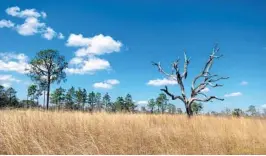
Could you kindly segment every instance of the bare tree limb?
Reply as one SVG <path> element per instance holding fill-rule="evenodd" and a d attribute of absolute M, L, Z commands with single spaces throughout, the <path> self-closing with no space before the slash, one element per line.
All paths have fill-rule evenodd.
<path fill-rule="evenodd" d="M 162 67 L 161 66 L 160 62 L 157 63 L 153 62 L 152 61 L 152 65 L 157 66 L 159 72 L 160 72 L 166 76 L 166 77 L 170 78 L 175 79 L 174 75 L 168 73 L 164 71 Z"/>
<path fill-rule="evenodd" d="M 171 97 L 172 101 L 173 100 L 179 99 L 184 102 L 184 99 L 180 96 L 176 96 L 171 93 L 168 91 L 168 87 L 166 86 L 165 85 L 165 89 L 161 89 L 161 91 L 164 91 L 167 95 Z"/>
<path fill-rule="evenodd" d="M 192 102 L 194 101 L 203 102 L 207 102 L 213 100 L 211 99 L 215 99 L 218 100 L 223 101 L 224 99 L 216 97 L 217 96 L 211 96 L 205 99 L 194 98 L 193 97 Z"/>

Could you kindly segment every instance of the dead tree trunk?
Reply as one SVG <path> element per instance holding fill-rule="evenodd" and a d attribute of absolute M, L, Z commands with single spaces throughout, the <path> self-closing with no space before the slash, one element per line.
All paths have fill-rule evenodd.
<path fill-rule="evenodd" d="M 198 76 L 195 77 L 192 83 L 190 97 L 187 97 L 187 95 L 185 91 L 184 82 L 184 81 L 187 77 L 188 73 L 188 66 L 190 62 L 190 59 L 188 59 L 185 52 L 184 53 L 184 59 L 185 57 L 183 73 L 182 74 L 180 73 L 179 64 L 179 59 L 172 63 L 172 72 L 170 73 L 165 72 L 160 63 L 155 63 L 153 62 L 152 64 L 157 67 L 159 71 L 169 79 L 171 80 L 175 80 L 177 83 L 181 91 L 181 95 L 177 96 L 169 92 L 168 88 L 166 85 L 164 89 L 160 90 L 164 92 L 169 96 L 170 96 L 172 100 L 176 100 L 178 99 L 182 101 L 184 103 L 188 117 L 190 117 L 194 114 L 191 108 L 191 104 L 194 102 L 208 102 L 213 100 L 214 99 L 223 101 L 224 99 L 219 98 L 215 96 L 208 96 L 204 93 L 202 92 L 205 88 L 210 87 L 214 88 L 224 86 L 216 83 L 220 80 L 227 79 L 230 77 L 221 77 L 215 74 L 211 74 L 210 71 L 211 68 L 215 59 L 219 59 L 223 55 L 217 56 L 216 57 L 216 53 L 220 50 L 219 49 L 216 44 L 211 54 L 203 69 Z M 197 81 L 201 80 L 201 82 Z"/>

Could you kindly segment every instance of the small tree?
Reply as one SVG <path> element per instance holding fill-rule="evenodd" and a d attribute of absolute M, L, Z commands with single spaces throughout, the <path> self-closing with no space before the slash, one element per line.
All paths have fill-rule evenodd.
<path fill-rule="evenodd" d="M 114 110 L 115 112 L 120 111 L 125 111 L 125 103 L 124 98 L 120 96 L 119 98 L 118 96 L 114 104 L 115 105 Z"/>
<path fill-rule="evenodd" d="M 65 100 L 65 88 L 64 90 L 61 86 L 60 88 L 57 88 L 51 95 L 51 101 L 56 104 L 58 108 L 61 108 L 64 100 Z"/>
<path fill-rule="evenodd" d="M 202 103 L 199 103 L 193 102 L 191 106 L 192 111 L 194 114 L 198 114 L 203 110 L 203 106 Z"/>
<path fill-rule="evenodd" d="M 17 93 L 14 88 L 11 87 L 7 89 L 5 93 L 7 98 L 9 108 L 10 107 L 17 107 L 19 103 L 17 99 L 16 94 Z"/>
<path fill-rule="evenodd" d="M 47 91 L 46 108 L 47 109 L 49 109 L 50 86 L 50 85 L 55 82 L 60 83 L 62 79 L 63 80 L 65 81 L 66 79 L 66 75 L 64 71 L 67 68 L 68 64 L 65 60 L 64 56 L 59 55 L 58 51 L 50 49 L 46 50 L 45 50 L 38 52 L 34 59 L 31 60 L 28 71 L 29 71 L 28 75 L 30 76 L 32 80 L 37 82 L 38 83 L 44 83 Z"/>
<path fill-rule="evenodd" d="M 233 110 L 232 115 L 237 117 L 241 117 L 239 116 L 243 115 L 243 111 L 241 109 L 237 108 Z"/>
<path fill-rule="evenodd" d="M 223 55 L 218 56 L 216 55 L 219 50 L 219 49 L 216 45 L 213 49 L 212 54 L 210 55 L 208 60 L 203 69 L 198 76 L 195 77 L 192 83 L 190 95 L 190 97 L 186 96 L 189 94 L 186 94 L 184 85 L 184 81 L 187 77 L 188 73 L 188 66 L 191 60 L 187 58 L 186 53 L 184 53 L 185 60 L 183 73 L 180 72 L 179 63 L 179 59 L 176 61 L 172 63 L 172 73 L 167 73 L 161 66 L 160 62 L 158 63 L 153 62 L 153 65 L 157 67 L 159 71 L 160 72 L 165 75 L 168 79 L 176 81 L 181 91 L 181 95 L 175 95 L 169 91 L 167 86 L 166 85 L 164 89 L 160 89 L 169 96 L 170 96 L 172 100 L 176 100 L 178 99 L 182 101 L 184 103 L 188 117 L 192 116 L 193 112 L 191 106 L 193 102 L 208 102 L 214 100 L 214 99 L 219 100 L 225 100 L 221 98 L 217 98 L 216 96 L 208 96 L 202 92 L 205 88 L 209 86 L 214 88 L 217 87 L 221 87 L 222 85 L 217 83 L 218 81 L 223 79 L 227 79 L 229 77 L 219 77 L 219 76 L 215 74 L 211 74 L 210 70 L 213 64 L 214 60 L 219 58 Z M 202 80 L 201 82 L 197 84 L 197 83 L 201 78 Z"/>
<path fill-rule="evenodd" d="M 88 94 L 88 100 L 89 110 L 90 112 L 94 111 L 94 110 L 96 106 L 96 94 L 93 92 L 92 92 Z"/>
<path fill-rule="evenodd" d="M 83 106 L 83 98 L 84 100 L 83 90 L 81 88 L 77 88 L 79 89 L 75 91 L 75 95 L 76 99 L 75 97 L 77 108 L 79 109 L 83 109 L 82 106 L 83 108 L 82 104 Z"/>
<path fill-rule="evenodd" d="M 254 105 L 250 105 L 248 108 L 247 113 L 251 116 L 256 116 L 258 113 L 255 106 Z"/>
<path fill-rule="evenodd" d="M 101 100 L 101 93 L 97 92 L 95 95 L 95 99 L 97 111 L 101 111 L 103 107 L 103 104 Z"/>
<path fill-rule="evenodd" d="M 74 109 L 75 99 L 75 88 L 72 86 L 67 92 L 65 96 L 66 108 L 70 109 Z"/>
<path fill-rule="evenodd" d="M 154 111 L 154 109 L 156 105 L 156 103 L 154 99 L 150 99 L 148 102 L 148 108 L 149 108 L 151 113 L 155 112 Z"/>
<path fill-rule="evenodd" d="M 156 100 L 156 103 L 158 108 L 158 112 L 160 112 L 161 109 L 161 113 L 164 113 L 168 104 L 168 101 L 167 97 L 164 93 L 160 93 Z"/>
<path fill-rule="evenodd" d="M 34 85 L 30 85 L 28 88 L 27 93 L 27 97 L 29 97 L 32 102 L 35 103 L 34 100 L 37 99 L 38 93 L 37 95 L 38 90 L 37 89 L 37 85 L 33 84 Z M 27 107 L 29 107 L 28 102 L 27 100 Z M 28 101 L 28 98 L 27 99 Z"/>
<path fill-rule="evenodd" d="M 81 94 L 82 108 L 84 112 L 85 110 L 85 105 L 87 101 L 87 93 L 86 89 L 83 89 L 81 93 Z"/>
<path fill-rule="evenodd" d="M 124 110 L 128 111 L 129 112 L 134 112 L 136 107 L 137 107 L 134 102 L 133 103 L 132 96 L 129 94 L 127 94 L 124 101 Z"/>
<path fill-rule="evenodd" d="M 112 111 L 112 107 L 113 107 L 111 102 L 111 98 L 109 94 L 107 93 L 103 96 L 102 103 L 103 101 L 103 105 L 105 109 L 105 111 L 110 112 Z"/>

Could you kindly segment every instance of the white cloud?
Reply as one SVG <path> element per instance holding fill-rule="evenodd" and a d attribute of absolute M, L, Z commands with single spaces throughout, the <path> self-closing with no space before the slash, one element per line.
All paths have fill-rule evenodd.
<path fill-rule="evenodd" d="M 156 86 L 172 85 L 176 85 L 177 83 L 177 81 L 169 79 L 163 78 L 165 79 L 161 79 L 149 80 L 149 83 L 148 81 L 147 85 Z"/>
<path fill-rule="evenodd" d="M 70 65 L 71 67 L 66 70 L 68 73 L 75 74 L 93 74 L 96 72 L 94 71 L 102 70 L 106 70 L 111 68 L 110 64 L 107 60 L 101 59 L 95 56 L 96 55 L 101 55 L 106 53 L 119 52 L 122 45 L 121 41 L 117 41 L 113 40 L 113 38 L 109 36 L 105 36 L 101 34 L 88 38 L 82 36 L 84 35 L 80 34 L 76 35 L 77 34 L 70 34 L 67 41 L 66 46 L 73 47 L 78 47 L 77 51 L 75 53 L 75 57 L 70 60 Z M 106 84 L 105 87 L 109 87 Z"/>
<path fill-rule="evenodd" d="M 248 85 L 248 82 L 247 81 L 243 81 L 239 84 L 243 86 Z"/>
<path fill-rule="evenodd" d="M 90 57 L 88 58 L 83 60 L 79 60 L 76 58 L 72 59 L 70 62 L 73 64 L 72 67 L 66 69 L 66 73 L 67 72 L 71 74 L 92 74 L 96 71 L 101 70 L 105 70 L 110 69 L 110 63 L 107 61 L 106 60 L 94 57 Z"/>
<path fill-rule="evenodd" d="M 110 89 L 112 88 L 112 85 L 107 83 L 101 82 L 97 82 L 99 83 L 94 83 L 93 86 L 95 88 Z"/>
<path fill-rule="evenodd" d="M 119 52 L 121 47 L 122 47 L 122 43 L 120 41 L 116 41 L 110 36 L 105 36 L 101 34 L 94 36 L 90 38 L 86 38 L 81 34 L 77 35 L 75 34 L 71 34 L 68 39 L 66 44 L 67 46 L 76 47 L 80 47 L 76 52 L 76 56 L 81 57 L 91 55 L 100 55 L 108 53 L 117 52 Z"/>
<path fill-rule="evenodd" d="M 210 89 L 208 88 L 203 88 L 205 89 L 201 90 L 201 92 L 206 93 L 210 91 Z"/>
<path fill-rule="evenodd" d="M 9 20 L 0 20 L 0 28 L 5 28 L 3 27 L 10 28 L 14 27 L 15 24 L 11 21 Z"/>
<path fill-rule="evenodd" d="M 69 63 L 70 65 L 72 64 L 76 65 L 74 64 L 79 64 L 83 62 L 83 58 L 79 57 L 75 57 L 71 59 Z"/>
<path fill-rule="evenodd" d="M 240 92 L 234 92 L 232 93 L 223 95 L 226 97 L 231 97 L 242 96 L 242 93 Z"/>
<path fill-rule="evenodd" d="M 33 17 L 38 18 L 42 16 L 43 18 L 47 18 L 45 17 L 47 16 L 45 12 L 42 12 L 41 14 L 34 9 L 26 9 L 22 11 L 21 11 L 19 7 L 15 6 L 16 7 L 11 7 L 6 9 L 6 13 L 9 15 L 16 17 L 23 18 Z"/>
<path fill-rule="evenodd" d="M 137 101 L 136 103 L 139 105 L 147 105 L 148 103 L 148 101 L 143 101 L 145 100 L 141 101 Z"/>
<path fill-rule="evenodd" d="M 25 54 L 21 53 L 20 54 L 10 53 L 0 53 L 0 70 L 3 71 L 14 71 L 20 73 L 26 73 L 25 69 L 29 67 L 28 63 L 27 62 L 28 58 Z"/>
<path fill-rule="evenodd" d="M 58 33 L 58 39 L 64 39 L 65 37 L 62 33 Z"/>
<path fill-rule="evenodd" d="M 46 23 L 40 21 L 40 19 L 43 19 L 47 17 L 47 14 L 44 12 L 39 12 L 35 9 L 30 9 L 20 10 L 20 8 L 16 6 L 15 7 L 11 7 L 6 9 L 6 13 L 11 16 L 20 18 L 25 19 L 24 23 L 20 24 L 16 24 L 16 25 L 10 21 L 2 20 L 1 19 L 0 24 L 0 28 L 7 27 L 10 28 L 15 27 L 14 31 L 15 30 L 21 35 L 25 36 L 29 36 L 37 34 L 39 34 L 44 38 L 48 40 L 50 40 L 56 37 L 59 39 L 63 39 L 64 37 L 62 33 L 57 34 L 52 28 L 46 25 Z M 2 24 L 1 25 L 1 20 L 2 22 Z"/>
<path fill-rule="evenodd" d="M 25 20 L 24 24 L 20 25 L 17 26 L 17 31 L 20 35 L 27 36 L 33 35 L 39 33 L 45 29 L 45 23 L 40 23 L 38 19 L 34 17 L 30 17 Z"/>
<path fill-rule="evenodd" d="M 0 75 L 0 81 L 6 81 L 13 82 L 17 82 L 17 83 L 21 81 L 15 78 L 11 75 Z"/>
<path fill-rule="evenodd" d="M 48 27 L 47 27 L 45 32 L 42 36 L 48 40 L 49 40 L 53 39 L 56 35 L 56 33 L 52 28 Z"/>
<path fill-rule="evenodd" d="M 13 82 L 19 83 L 21 81 L 15 78 L 11 75 L 0 75 L 0 85 L 5 86 L 3 87 L 7 87 L 6 88 L 11 86 Z"/>
<path fill-rule="evenodd" d="M 93 84 L 94 89 L 95 88 L 108 89 L 112 89 L 114 85 L 116 85 L 120 83 L 118 80 L 114 79 L 111 79 L 107 80 L 103 82 L 98 82 Z"/>
<path fill-rule="evenodd" d="M 106 80 L 106 83 L 113 85 L 116 85 L 120 83 L 118 80 L 114 79 L 108 79 L 110 80 Z"/>
<path fill-rule="evenodd" d="M 69 38 L 68 39 L 66 44 L 67 46 L 76 47 L 80 47 L 89 46 L 90 39 L 88 38 L 84 38 L 82 34 L 77 35 L 75 34 L 70 34 Z"/>

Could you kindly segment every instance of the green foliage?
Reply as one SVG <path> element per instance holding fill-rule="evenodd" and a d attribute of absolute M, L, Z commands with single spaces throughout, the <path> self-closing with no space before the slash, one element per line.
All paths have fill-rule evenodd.
<path fill-rule="evenodd" d="M 111 102 L 111 98 L 109 94 L 107 92 L 103 97 L 102 101 L 103 105 L 103 106 L 107 112 L 109 112 L 113 111 L 114 107 L 113 103 Z"/>
<path fill-rule="evenodd" d="M 158 108 L 158 112 L 164 113 L 166 109 L 168 104 L 168 100 L 166 95 L 164 93 L 160 93 L 158 97 L 156 99 L 156 104 Z"/>
<path fill-rule="evenodd" d="M 150 99 L 148 102 L 148 105 L 147 105 L 150 110 L 151 113 L 153 113 L 156 105 L 156 103 L 154 99 Z"/>
<path fill-rule="evenodd" d="M 96 95 L 92 90 L 92 92 L 88 94 L 88 100 L 89 110 L 92 111 L 95 109 L 96 105 Z"/>
<path fill-rule="evenodd" d="M 239 117 L 244 114 L 242 110 L 239 108 L 237 108 L 233 110 L 232 115 L 238 117 Z"/>
<path fill-rule="evenodd" d="M 74 106 L 75 102 L 75 89 L 73 86 L 69 89 L 68 90 L 65 96 L 65 104 L 67 109 L 75 109 L 75 104 Z"/>
<path fill-rule="evenodd" d="M 58 107 L 60 108 L 63 103 L 65 99 L 65 88 L 64 90 L 61 86 L 60 88 L 57 88 L 51 95 L 51 102 L 57 105 L 57 107 Z"/>
<path fill-rule="evenodd" d="M 124 110 L 128 111 L 129 112 L 134 112 L 136 107 L 137 107 L 134 102 L 133 103 L 132 96 L 129 94 L 127 94 L 125 98 L 124 105 Z"/>
<path fill-rule="evenodd" d="M 202 103 L 199 103 L 193 102 L 191 106 L 192 111 L 194 114 L 198 114 L 203 110 L 203 106 Z"/>
<path fill-rule="evenodd" d="M 58 51 L 50 49 L 46 50 L 45 50 L 38 52 L 36 56 L 30 62 L 30 66 L 28 70 L 28 75 L 31 79 L 42 87 L 47 89 L 47 110 L 49 107 L 50 87 L 51 84 L 55 82 L 60 83 L 63 79 L 65 82 L 66 78 L 66 74 L 63 70 L 67 68 L 68 64 L 65 60 L 64 56 L 59 55 Z"/>
<path fill-rule="evenodd" d="M 247 112 L 250 116 L 254 116 L 258 115 L 258 113 L 255 106 L 254 105 L 250 105 L 248 108 Z"/>
<path fill-rule="evenodd" d="M 103 108 L 103 104 L 101 100 L 101 93 L 98 93 L 98 91 L 95 95 L 95 99 L 96 107 L 97 111 L 101 111 Z"/>

